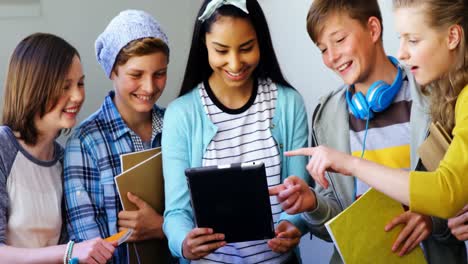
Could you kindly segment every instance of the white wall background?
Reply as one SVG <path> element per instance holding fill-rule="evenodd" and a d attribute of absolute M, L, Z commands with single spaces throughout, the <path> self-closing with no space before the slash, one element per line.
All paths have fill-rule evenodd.
<path fill-rule="evenodd" d="M 94 55 L 94 41 L 108 23 L 119 11 L 130 8 L 144 10 L 154 15 L 166 31 L 170 40 L 171 55 L 168 80 L 166 90 L 158 103 L 164 107 L 175 98 L 181 84 L 191 37 L 194 19 L 202 0 L 101 0 L 97 1 L 87 0 L 72 1 L 56 0 L 0 0 L 0 83 L 3 84 L 9 57 L 15 46 L 22 38 L 34 32 L 50 32 L 63 37 L 74 45 L 81 54 L 86 77 L 86 102 L 80 114 L 80 121 L 97 110 L 108 91 L 113 88 L 96 61 Z M 308 37 L 305 26 L 307 12 L 312 0 L 259 0 L 267 17 L 274 44 L 282 69 L 288 80 L 303 95 L 310 116 L 319 97 L 340 84 L 340 79 L 324 67 L 318 50 Z M 301 243 L 301 247 L 304 263 L 328 263 L 332 248 L 330 244 L 315 238 L 304 237 Z M 384 41 L 387 52 L 394 55 L 398 47 L 398 40 L 392 26 L 391 1 L 379 0 L 384 18 Z M 26 17 L 1 17 L 8 6 L 23 2 L 40 2 L 41 15 Z M 3 85 L 0 85 L 0 93 L 3 98 Z"/>

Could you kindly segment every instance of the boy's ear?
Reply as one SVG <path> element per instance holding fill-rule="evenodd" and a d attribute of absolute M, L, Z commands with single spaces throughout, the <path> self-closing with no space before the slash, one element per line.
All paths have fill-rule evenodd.
<path fill-rule="evenodd" d="M 111 70 L 111 74 L 110 79 L 113 80 L 115 79 L 117 75 L 116 70 L 116 68 L 114 68 Z"/>
<path fill-rule="evenodd" d="M 449 50 L 453 50 L 457 48 L 460 42 L 463 35 L 461 26 L 457 24 L 450 26 L 448 30 L 447 43 Z"/>
<path fill-rule="evenodd" d="M 374 43 L 380 40 L 382 32 L 382 27 L 380 22 L 378 18 L 374 16 L 371 16 L 368 20 L 367 25 L 368 29 L 370 32 L 372 39 L 372 40 Z"/>

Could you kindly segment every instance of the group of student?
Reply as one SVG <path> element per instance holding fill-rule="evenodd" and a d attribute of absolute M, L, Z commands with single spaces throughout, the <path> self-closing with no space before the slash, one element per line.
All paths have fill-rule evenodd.
<path fill-rule="evenodd" d="M 98 110 L 74 129 L 64 149 L 55 141 L 59 134 L 72 130 L 85 97 L 83 69 L 79 52 L 61 37 L 44 33 L 31 34 L 19 43 L 11 56 L 6 80 L 0 142 L 0 263 L 127 263 L 127 247 L 102 240 L 124 229 L 134 229 L 129 241 L 167 238 L 173 261 L 200 263 L 301 263 L 298 247 L 301 236 L 308 233 L 331 242 L 324 224 L 351 204 L 371 186 L 408 206 L 409 210 L 395 218 L 384 228 L 388 231 L 400 224 L 404 225 L 391 250 L 400 255 L 406 254 L 422 243 L 428 263 L 467 263 L 464 240 L 468 239 L 468 187 L 464 174 L 468 167 L 468 94 L 468 54 L 466 46 L 468 38 L 468 2 L 464 0 L 393 0 L 396 29 L 400 36 L 399 61 L 385 54 L 382 37 L 382 19 L 377 0 L 313 0 L 307 19 L 308 33 L 321 52 L 324 64 L 342 78 L 344 85 L 320 99 L 312 118 L 312 147 L 308 148 L 307 116 L 302 96 L 284 79 L 274 51 L 266 19 L 257 0 L 204 0 L 197 17 L 187 64 L 179 96 L 164 110 L 155 104 L 165 89 L 170 51 L 168 39 L 158 22 L 145 11 L 125 10 L 112 20 L 95 42 L 96 57 L 113 86 Z M 223 235 L 205 227 L 196 227 L 184 172 L 185 168 L 261 160 L 265 164 L 276 236 L 269 240 L 226 244 Z M 139 208 L 135 211 L 122 211 L 114 180 L 121 173 L 120 154 L 162 146 L 165 193 L 165 212 L 162 216 L 137 196 L 127 192 L 128 199 Z M 438 121 L 454 138 L 437 171 L 427 172 L 420 165 L 417 150 L 427 135 L 429 123 Z M 341 257 L 335 250 L 331 263 L 342 263 Z M 318 185 L 310 188 L 313 179 Z"/>

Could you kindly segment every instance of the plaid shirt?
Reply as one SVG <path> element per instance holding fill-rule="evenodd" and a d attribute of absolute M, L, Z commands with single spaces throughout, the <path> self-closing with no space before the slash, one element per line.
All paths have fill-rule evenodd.
<path fill-rule="evenodd" d="M 67 212 L 66 216 L 68 229 L 71 239 L 78 241 L 88 240 L 97 237 L 104 238 L 118 232 L 118 213 L 122 208 L 113 178 L 121 173 L 120 155 L 143 149 L 142 141 L 125 123 L 113 102 L 114 93 L 112 90 L 104 101 L 100 109 L 80 124 L 68 140 L 65 151 L 64 170 L 64 191 Z M 161 138 L 162 122 L 164 111 L 155 105 L 152 114 L 152 130 L 151 148 L 160 146 Z M 113 263 L 127 263 L 127 254 L 126 247 L 122 245 L 114 252 Z"/>

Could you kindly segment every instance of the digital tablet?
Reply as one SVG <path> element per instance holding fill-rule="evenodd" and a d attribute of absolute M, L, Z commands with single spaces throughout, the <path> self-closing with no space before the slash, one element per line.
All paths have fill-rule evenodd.
<path fill-rule="evenodd" d="M 250 163 L 242 163 L 220 166 L 214 166 L 191 168 L 185 170 L 191 196 L 192 206 L 197 227 L 205 227 L 212 228 L 215 233 L 221 233 L 225 234 L 225 241 L 229 243 L 236 242 L 270 239 L 274 237 L 274 228 L 265 169 L 264 163 L 255 162 Z"/>

